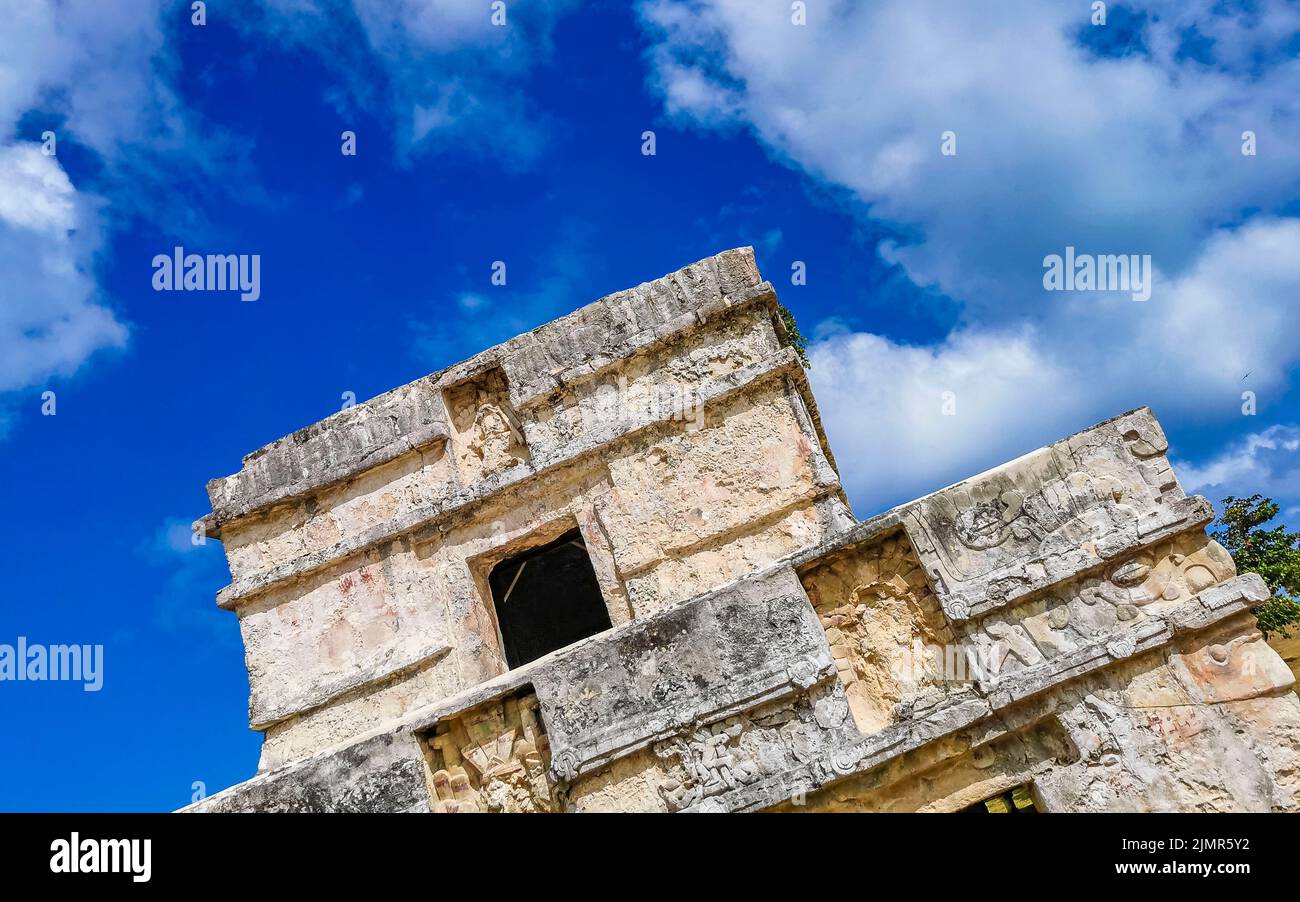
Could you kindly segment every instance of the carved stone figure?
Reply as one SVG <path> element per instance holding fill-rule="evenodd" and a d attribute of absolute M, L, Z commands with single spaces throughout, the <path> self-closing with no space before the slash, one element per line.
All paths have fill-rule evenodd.
<path fill-rule="evenodd" d="M 537 699 L 530 696 L 492 704 L 440 725 L 428 742 L 433 755 L 435 769 L 432 779 L 437 799 L 433 810 L 448 813 L 482 811 L 520 812 L 550 811 L 553 807 L 552 791 L 546 775 L 548 743 L 537 716 Z"/>
<path fill-rule="evenodd" d="M 738 717 L 731 719 L 694 730 L 688 735 L 657 744 L 655 751 L 660 758 L 676 758 L 676 765 L 659 784 L 658 791 L 671 810 L 679 810 L 694 805 L 707 798 L 755 781 L 760 773 L 753 757 L 736 742 L 746 726 Z"/>

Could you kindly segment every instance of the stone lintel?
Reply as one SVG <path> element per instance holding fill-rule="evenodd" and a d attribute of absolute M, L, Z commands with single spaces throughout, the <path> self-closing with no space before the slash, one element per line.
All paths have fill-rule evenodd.
<path fill-rule="evenodd" d="M 585 640 L 412 714 L 404 721 L 416 732 L 430 732 L 437 723 L 530 687 L 539 700 L 552 751 L 552 770 L 557 781 L 567 782 L 702 721 L 707 722 L 806 690 L 833 675 L 834 667 L 821 630 L 793 571 L 788 568 L 712 592 L 653 616 L 630 623 Z"/>

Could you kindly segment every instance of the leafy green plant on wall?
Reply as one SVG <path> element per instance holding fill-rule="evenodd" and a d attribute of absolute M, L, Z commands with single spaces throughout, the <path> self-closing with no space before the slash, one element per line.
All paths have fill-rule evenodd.
<path fill-rule="evenodd" d="M 807 354 L 807 339 L 802 335 L 792 312 L 782 304 L 778 303 L 778 312 L 792 345 L 798 354 L 805 369 L 810 369 L 810 363 Z"/>

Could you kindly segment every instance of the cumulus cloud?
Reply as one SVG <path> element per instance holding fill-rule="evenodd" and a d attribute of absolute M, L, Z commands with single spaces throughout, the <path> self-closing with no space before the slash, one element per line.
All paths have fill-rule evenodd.
<path fill-rule="evenodd" d="M 179 63 L 165 31 L 168 17 L 186 13 L 167 0 L 127 0 L 109 5 L 95 0 L 64 0 L 58 3 L 0 0 L 0 201 L 0 266 L 5 274 L 0 307 L 0 393 L 72 374 L 100 349 L 123 347 L 129 331 L 98 287 L 95 267 L 112 219 L 144 215 L 164 229 L 193 231 L 204 222 L 198 207 L 204 197 L 220 195 L 228 184 L 239 183 L 241 197 L 260 197 L 246 161 L 247 147 L 225 130 L 205 122 L 181 100 L 175 88 Z M 94 162 L 86 167 L 92 187 L 74 184 L 59 160 L 73 146 L 92 152 Z M 42 148 L 47 130 L 54 135 L 53 148 Z"/>
<path fill-rule="evenodd" d="M 1087 22 L 1087 6 L 1014 0 L 992 9 L 980 4 L 891 0 L 870 4 L 828 2 L 810 5 L 807 26 L 792 26 L 788 2 L 650 0 L 641 8 L 652 38 L 652 76 L 671 114 L 705 125 L 740 122 L 792 164 L 855 193 L 877 218 L 921 230 L 920 240 L 882 249 L 919 284 L 937 287 L 993 315 L 1017 315 L 1041 297 L 1040 260 L 1070 244 L 1091 252 L 1151 253 L 1164 272 L 1178 272 L 1198 254 L 1206 228 L 1232 221 L 1243 207 L 1279 205 L 1279 188 L 1300 185 L 1300 156 L 1285 152 L 1300 140 L 1300 60 L 1285 57 L 1262 71 L 1225 71 L 1174 57 L 1176 21 L 1148 22 L 1149 42 L 1165 50 L 1140 56 L 1096 57 L 1076 37 Z M 1266 47 L 1286 46 L 1286 23 L 1298 23 L 1293 6 L 1264 2 L 1253 26 L 1206 11 L 1197 19 L 1210 33 L 1225 19 Z M 1240 155 L 1241 131 L 1252 127 L 1268 150 L 1251 159 Z M 941 135 L 948 130 L 957 135 L 957 156 L 940 154 Z"/>
<path fill-rule="evenodd" d="M 842 476 L 866 514 L 909 499 L 1020 454 L 1055 437 L 1087 409 L 1086 392 L 1067 370 L 1039 353 L 1032 332 L 957 331 L 939 346 L 917 346 L 897 343 L 879 335 L 841 331 L 814 343 L 810 350 L 814 390 Z"/>
<path fill-rule="evenodd" d="M 0 392 L 12 391 L 73 373 L 100 349 L 123 347 L 129 332 L 98 288 L 95 272 L 96 256 L 103 246 L 108 208 L 101 194 L 74 185 L 56 155 L 74 143 L 95 153 L 101 190 L 112 191 L 119 212 L 136 212 L 158 195 L 141 187 L 162 176 L 170 156 L 184 152 L 186 165 L 202 168 L 215 152 L 191 153 L 187 138 L 193 127 L 190 115 L 170 87 L 174 61 L 166 51 L 161 19 L 169 5 L 159 0 L 130 0 L 122 5 L 76 0 L 56 4 L 0 1 L 0 213 L 0 270 L 6 274 L 0 302 Z M 43 153 L 43 132 L 54 132 L 56 156 Z M 208 147 L 221 148 L 221 135 L 208 132 Z"/>
<path fill-rule="evenodd" d="M 163 13 L 171 5 L 159 0 L 132 0 L 112 5 L 89 0 L 67 0 L 58 4 L 2 0 L 0 9 L 5 25 L 0 41 L 0 124 L 12 126 L 24 112 L 38 108 L 52 113 L 61 137 L 72 137 L 111 164 L 122 163 L 146 146 L 155 150 L 175 149 L 186 144 L 188 112 L 171 87 L 175 66 L 166 46 L 162 27 Z"/>
<path fill-rule="evenodd" d="M 128 330 L 101 301 L 92 273 L 93 257 L 99 245 L 93 204 L 78 194 L 55 159 L 43 154 L 38 144 L 0 145 L 0 271 L 6 275 L 0 294 L 0 392 L 16 390 L 57 375 L 70 375 L 96 350 L 124 345 Z"/>
<path fill-rule="evenodd" d="M 996 6 L 892 0 L 868 5 L 833 0 L 808 6 L 806 26 L 792 25 L 790 4 L 718 0 L 646 0 L 639 9 L 649 38 L 650 78 L 671 117 L 699 128 L 747 128 L 782 161 L 850 194 L 860 211 L 904 237 L 880 243 L 875 251 L 923 290 L 941 292 L 961 304 L 951 332 L 925 348 L 896 343 L 886 335 L 836 333 L 813 344 L 813 377 L 850 488 L 869 508 L 896 498 L 901 485 L 924 491 L 1130 407 L 1151 403 L 1163 414 L 1236 415 L 1242 376 L 1252 370 L 1252 388 L 1281 388 L 1300 359 L 1284 313 L 1300 290 L 1300 220 L 1288 217 L 1288 204 L 1300 195 L 1300 140 L 1300 63 L 1290 48 L 1300 28 L 1295 6 L 1266 0 L 1241 11 L 1208 0 L 1136 3 L 1132 46 L 1116 47 L 1119 32 L 1089 31 L 1087 6 L 1017 0 Z M 1069 247 L 1091 254 L 1149 254 L 1156 274 L 1152 297 L 1143 304 L 1119 292 L 1045 292 L 1042 260 Z M 941 417 L 938 400 L 946 390 L 957 395 L 957 416 Z M 1245 130 L 1256 132 L 1258 156 L 1240 153 Z M 956 156 L 940 153 L 943 133 L 955 133 Z"/>
<path fill-rule="evenodd" d="M 233 182 L 240 185 L 241 201 L 261 196 L 247 160 L 248 144 L 199 116 L 178 94 L 179 61 L 168 35 L 168 18 L 187 14 L 166 0 L 129 0 L 117 4 L 72 0 L 56 4 L 0 0 L 0 258 L 6 277 L 0 314 L 0 393 L 73 373 L 100 349 L 124 346 L 129 331 L 98 288 L 94 265 L 111 217 L 145 214 L 168 231 L 190 234 L 205 227 L 201 203 Z M 526 75 L 547 57 L 554 22 L 576 5 L 572 0 L 508 5 L 506 27 L 493 26 L 491 4 L 441 0 L 265 0 L 242 11 L 233 24 L 299 44 L 337 65 L 347 87 L 334 98 L 353 109 L 385 110 L 396 125 L 398 152 L 404 155 L 450 146 L 492 153 L 507 164 L 524 165 L 544 147 L 547 122 L 525 97 Z M 72 182 L 56 157 L 45 157 L 33 143 L 46 128 L 55 132 L 60 151 L 70 142 L 92 151 L 98 163 L 93 191 Z M 169 184 L 165 206 L 148 185 Z"/>
<path fill-rule="evenodd" d="M 837 329 L 817 336 L 811 348 L 811 377 L 847 486 L 871 510 L 965 477 L 1121 411 L 1150 403 L 1164 416 L 1239 417 L 1243 384 L 1271 395 L 1287 381 L 1288 372 L 1300 362 L 1290 310 L 1300 290 L 1300 219 L 1259 219 L 1235 231 L 1216 233 L 1192 268 L 1147 302 L 1091 296 L 1065 304 L 1048 326 L 971 325 L 957 329 L 935 344 L 919 346 L 897 343 L 883 336 Z M 955 414 L 943 416 L 940 407 L 946 391 L 954 394 Z"/>
<path fill-rule="evenodd" d="M 99 164 L 94 173 L 96 192 L 112 199 L 112 213 L 120 218 L 141 214 L 167 228 L 194 229 L 204 223 L 199 205 L 207 199 L 227 200 L 227 185 L 238 183 L 240 201 L 265 199 L 247 158 L 252 144 L 198 114 L 178 93 L 180 66 L 176 40 L 169 40 L 168 28 L 187 27 L 188 4 L 180 8 L 168 0 L 130 0 L 109 4 L 91 0 L 64 0 L 58 3 L 0 0 L 4 29 L 0 31 L 0 141 L 35 140 L 47 129 L 56 133 L 61 151 L 69 140 L 93 152 Z"/>
<path fill-rule="evenodd" d="M 1180 480 L 1186 490 L 1204 494 L 1216 501 L 1229 495 L 1243 497 L 1257 493 L 1276 498 L 1300 498 L 1300 426 L 1278 424 L 1250 434 L 1232 443 L 1221 452 L 1201 464 L 1178 463 Z"/>

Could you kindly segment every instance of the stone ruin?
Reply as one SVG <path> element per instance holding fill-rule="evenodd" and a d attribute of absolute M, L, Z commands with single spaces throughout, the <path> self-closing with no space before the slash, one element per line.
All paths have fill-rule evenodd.
<path fill-rule="evenodd" d="M 239 473 L 208 483 L 213 510 L 199 524 L 223 542 L 233 578 L 217 602 L 239 618 L 251 689 L 250 724 L 265 735 L 257 776 L 189 807 L 198 811 L 1017 811 L 1300 810 L 1300 704 L 1289 668 L 1263 640 L 1248 609 L 1269 591 L 1204 533 L 1213 511 L 1204 498 L 1185 495 L 1166 458 L 1167 440 L 1150 410 L 1131 411 L 997 468 L 861 522 L 850 511 L 801 361 L 749 248 L 742 247 L 601 300 L 453 366 L 327 418 L 248 455 Z"/>

